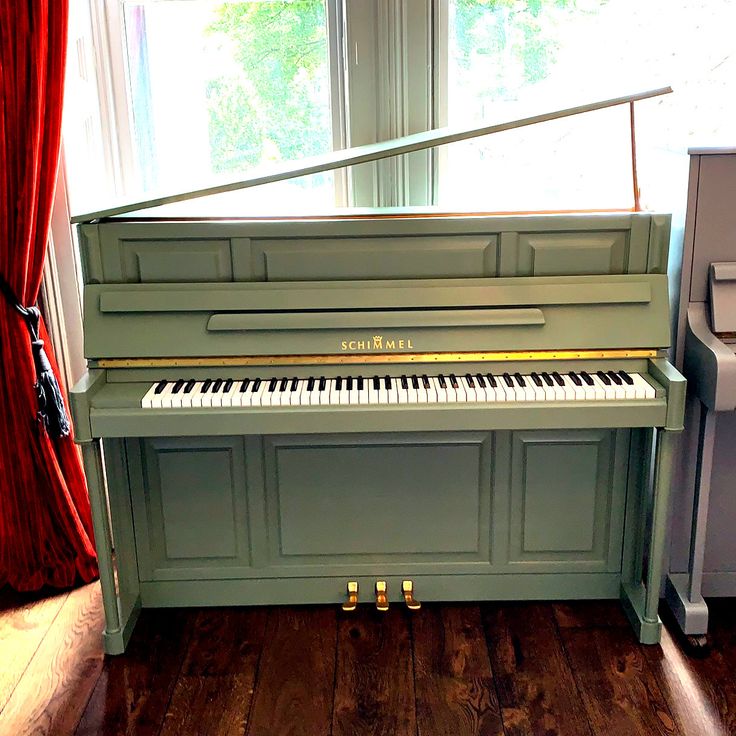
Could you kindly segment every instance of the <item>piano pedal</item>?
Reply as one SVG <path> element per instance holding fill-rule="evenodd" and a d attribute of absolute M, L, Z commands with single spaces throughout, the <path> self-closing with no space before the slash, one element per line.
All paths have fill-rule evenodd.
<path fill-rule="evenodd" d="M 384 612 L 389 610 L 389 603 L 387 593 L 387 585 L 385 581 L 376 581 L 375 587 L 376 605 L 377 610 Z"/>
<path fill-rule="evenodd" d="M 349 581 L 347 584 L 347 591 L 348 599 L 342 605 L 342 610 L 347 612 L 356 610 L 358 602 L 358 581 Z"/>
<path fill-rule="evenodd" d="M 413 581 L 409 580 L 404 580 L 402 583 L 402 591 L 405 603 L 408 609 L 413 610 L 418 610 L 422 607 L 420 602 L 414 598 L 413 589 Z"/>

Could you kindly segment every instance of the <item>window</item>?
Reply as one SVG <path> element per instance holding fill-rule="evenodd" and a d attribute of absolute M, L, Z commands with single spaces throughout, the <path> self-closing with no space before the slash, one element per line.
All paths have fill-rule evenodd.
<path fill-rule="evenodd" d="M 72 4 L 66 145 L 73 212 L 81 212 L 117 199 L 131 200 L 206 186 L 218 177 L 239 178 L 254 167 L 446 125 L 464 125 L 516 116 L 520 108 L 548 109 L 672 83 L 675 95 L 637 104 L 638 151 L 644 204 L 670 209 L 685 181 L 685 149 L 724 134 L 735 113 L 734 64 L 728 31 L 736 14 L 728 0 L 420 0 L 93 0 Z M 355 167 L 351 171 L 313 176 L 225 196 L 179 209 L 193 214 L 290 213 L 322 211 L 346 204 L 377 206 L 435 204 L 447 209 L 484 211 L 631 208 L 629 109 L 622 107 Z"/>

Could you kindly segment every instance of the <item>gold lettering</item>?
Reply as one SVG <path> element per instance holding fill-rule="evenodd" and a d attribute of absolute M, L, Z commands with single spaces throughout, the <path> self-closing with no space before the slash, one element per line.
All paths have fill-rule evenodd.
<path fill-rule="evenodd" d="M 402 339 L 401 338 L 398 342 L 398 348 L 400 349 L 404 349 L 405 345 L 405 341 Z"/>
<path fill-rule="evenodd" d="M 376 350 L 382 350 L 383 348 L 383 337 L 379 335 L 375 335 L 377 336 L 373 336 L 373 349 Z"/>
<path fill-rule="evenodd" d="M 344 340 L 342 341 L 341 342 L 341 350 L 346 351 L 348 348 L 347 343 L 348 342 Z"/>
<path fill-rule="evenodd" d="M 356 348 L 356 341 L 349 341 L 348 346 L 349 350 L 355 350 Z"/>
<path fill-rule="evenodd" d="M 386 342 L 386 349 L 395 349 L 396 347 L 396 341 L 387 339 Z"/>
<path fill-rule="evenodd" d="M 407 348 L 409 349 L 413 349 L 412 339 L 408 339 L 407 342 Z"/>

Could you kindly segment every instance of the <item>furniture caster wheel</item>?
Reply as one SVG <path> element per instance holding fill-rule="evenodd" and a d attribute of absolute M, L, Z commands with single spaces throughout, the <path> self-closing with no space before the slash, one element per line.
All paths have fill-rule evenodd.
<path fill-rule="evenodd" d="M 683 649 L 686 654 L 693 658 L 705 658 L 710 654 L 711 648 L 711 644 L 707 635 L 687 635 L 683 637 Z"/>

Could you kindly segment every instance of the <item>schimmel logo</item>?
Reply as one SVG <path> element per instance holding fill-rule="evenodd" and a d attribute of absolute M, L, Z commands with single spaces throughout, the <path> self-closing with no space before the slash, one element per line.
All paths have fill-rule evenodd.
<path fill-rule="evenodd" d="M 413 349 L 413 344 L 411 338 L 393 339 L 388 339 L 381 335 L 374 335 L 372 339 L 352 340 L 341 340 L 341 351 L 371 352 L 379 352 L 384 351 Z"/>

